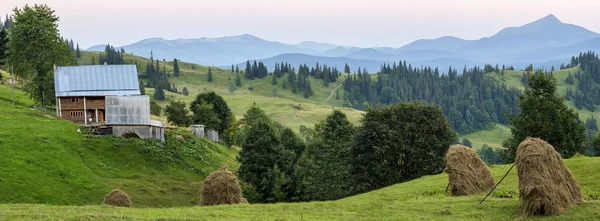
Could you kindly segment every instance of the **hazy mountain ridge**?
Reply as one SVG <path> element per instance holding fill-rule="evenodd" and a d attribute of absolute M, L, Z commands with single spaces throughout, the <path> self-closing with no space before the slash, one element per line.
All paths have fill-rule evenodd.
<path fill-rule="evenodd" d="M 600 51 L 600 34 L 591 31 L 579 26 L 563 23 L 552 14 L 545 17 L 519 27 L 508 27 L 501 30 L 494 35 L 476 40 L 467 40 L 450 36 L 446 36 L 434 39 L 420 39 L 398 48 L 387 47 L 365 48 L 346 46 L 339 46 L 334 44 L 306 41 L 295 44 L 288 44 L 266 40 L 247 34 L 243 35 L 215 38 L 182 39 L 168 40 L 157 38 L 146 39 L 139 42 L 123 46 L 126 51 L 137 55 L 148 56 L 152 50 L 155 58 L 171 60 L 175 58 L 186 61 L 207 65 L 227 66 L 233 64 L 239 64 L 249 60 L 261 60 L 268 64 L 275 59 L 297 65 L 301 63 L 322 63 L 335 62 L 329 65 L 336 66 L 343 61 L 354 67 L 366 67 L 372 71 L 376 71 L 375 64 L 389 63 L 395 61 L 406 60 L 418 65 L 429 65 L 444 68 L 448 66 L 459 67 L 488 63 L 513 65 L 518 68 L 530 63 L 535 64 L 558 65 L 572 56 L 581 52 L 591 50 Z M 105 46 L 101 45 L 92 47 L 87 50 L 103 51 Z"/>

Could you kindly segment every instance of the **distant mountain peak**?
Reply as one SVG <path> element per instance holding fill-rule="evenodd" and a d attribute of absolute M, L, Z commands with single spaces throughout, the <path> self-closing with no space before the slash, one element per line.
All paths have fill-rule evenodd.
<path fill-rule="evenodd" d="M 546 25 L 557 24 L 562 24 L 562 23 L 557 17 L 552 14 L 550 14 L 546 16 L 540 19 L 539 19 L 532 23 L 533 24 L 542 24 Z"/>

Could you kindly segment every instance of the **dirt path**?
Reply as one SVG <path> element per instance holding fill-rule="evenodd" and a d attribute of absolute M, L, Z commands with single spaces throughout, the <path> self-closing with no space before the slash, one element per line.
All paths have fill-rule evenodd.
<path fill-rule="evenodd" d="M 343 87 L 343 83 L 337 86 L 337 87 L 332 90 L 329 96 L 326 101 L 329 101 L 334 95 L 337 89 L 339 89 L 342 85 Z"/>

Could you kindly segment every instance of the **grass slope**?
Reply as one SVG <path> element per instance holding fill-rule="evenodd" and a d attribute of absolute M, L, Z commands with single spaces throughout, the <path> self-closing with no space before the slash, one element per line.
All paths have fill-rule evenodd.
<path fill-rule="evenodd" d="M 184 62 L 180 62 L 181 77 L 169 77 L 170 82 L 174 84 L 180 92 L 185 86 L 191 95 L 187 96 L 167 92 L 167 96 L 175 99 L 184 101 L 188 104 L 195 99 L 196 94 L 208 91 L 213 91 L 224 97 L 229 106 L 238 119 L 242 118 L 244 113 L 254 104 L 258 105 L 273 119 L 297 131 L 300 125 L 304 125 L 310 127 L 330 114 L 334 108 L 342 111 L 347 114 L 350 121 L 356 124 L 362 117 L 363 111 L 342 107 L 342 100 L 335 99 L 335 93 L 332 99 L 327 99 L 338 85 L 343 84 L 343 77 L 339 78 L 337 82 L 324 86 L 322 80 L 311 79 L 311 85 L 315 95 L 305 99 L 300 91 L 296 94 L 292 93 L 291 88 L 283 89 L 282 85 L 287 76 L 277 79 L 278 85 L 271 85 L 272 77 L 268 76 L 263 79 L 247 80 L 242 78 L 242 86 L 237 88 L 233 93 L 229 91 L 229 83 L 235 81 L 236 74 L 222 68 L 210 67 L 213 74 L 213 83 L 207 80 L 208 67 Z M 126 63 L 137 64 L 139 72 L 144 72 L 149 59 L 125 53 L 124 59 Z M 98 59 L 100 52 L 82 52 L 82 56 L 77 62 L 82 65 L 92 64 L 92 58 Z M 172 62 L 159 61 L 159 67 L 165 66 L 167 72 L 171 73 L 173 69 Z M 146 94 L 152 95 L 155 90 L 151 88 L 146 88 Z M 274 86 L 277 90 L 277 95 L 272 94 Z M 343 96 L 344 91 L 339 89 L 340 97 Z M 164 106 L 168 102 L 164 101 L 159 103 Z M 240 67 L 243 71 L 246 67 Z"/>
<path fill-rule="evenodd" d="M 55 117 L 53 112 L 28 108 L 33 104 L 22 91 L 16 90 L 17 105 L 13 106 L 11 102 L 11 89 L 6 85 L 0 85 L 0 172 L 0 203 L 36 203 L 66 205 L 85 205 L 101 203 L 104 195 L 114 188 L 120 188 L 132 195 L 134 205 L 142 207 L 163 207 L 195 205 L 199 203 L 201 182 L 211 171 L 215 170 L 221 165 L 227 165 L 234 170 L 238 168 L 235 159 L 238 149 L 231 149 L 197 138 L 182 142 L 174 138 L 176 134 L 192 136 L 184 132 L 168 132 L 166 147 L 162 147 L 159 142 L 150 140 L 128 140 L 111 136 L 99 137 L 83 135 L 77 131 L 77 125 Z"/>
<path fill-rule="evenodd" d="M 0 217 L 7 220 L 37 220 L 41 219 L 90 220 L 111 220 L 115 219 L 130 220 L 508 220 L 521 219 L 520 203 L 517 195 L 510 198 L 500 198 L 504 194 L 518 193 L 518 183 L 516 170 L 513 170 L 493 194 L 483 204 L 479 204 L 485 193 L 461 197 L 452 197 L 443 193 L 447 183 L 447 175 L 443 174 L 426 177 L 363 194 L 335 201 L 319 202 L 242 205 L 230 205 L 203 207 L 188 207 L 157 209 L 147 208 L 116 208 L 101 206 L 60 206 L 38 205 L 0 205 Z M 564 160 L 580 183 L 586 195 L 598 195 L 600 188 L 596 183 L 600 179 L 598 158 L 581 157 Z M 536 217 L 531 220 L 593 220 L 600 216 L 600 201 L 588 200 L 558 216 Z M 496 180 L 500 179 L 509 168 L 509 165 L 491 166 L 492 173 Z"/>

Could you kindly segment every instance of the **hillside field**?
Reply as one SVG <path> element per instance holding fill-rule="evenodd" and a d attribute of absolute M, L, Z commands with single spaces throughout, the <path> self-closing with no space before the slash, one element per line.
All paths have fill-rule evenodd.
<path fill-rule="evenodd" d="M 0 203 L 41 203 L 59 205 L 82 205 L 99 204 L 111 189 L 119 188 L 136 197 L 132 202 L 139 207 L 165 207 L 198 205 L 200 198 L 202 181 L 211 172 L 224 165 L 236 171 L 238 165 L 235 158 L 239 149 L 225 147 L 202 139 L 194 138 L 188 133 L 181 131 L 171 131 L 166 134 L 167 144 L 163 147 L 158 141 L 129 139 L 111 136 L 98 137 L 85 135 L 77 131 L 79 126 L 56 117 L 54 112 L 29 108 L 33 103 L 22 91 L 16 90 L 16 105 L 12 106 L 10 86 L 0 84 L 0 151 L 3 155 L 0 159 Z M 174 139 L 177 134 L 185 135 L 189 139 L 185 142 Z"/>
<path fill-rule="evenodd" d="M 126 220 L 507 220 L 522 219 L 519 199 L 514 194 L 518 193 L 517 174 L 513 169 L 494 193 L 482 204 L 478 203 L 487 193 L 476 194 L 471 196 L 453 197 L 444 193 L 447 182 L 447 174 L 429 176 L 367 193 L 335 201 L 318 202 L 241 205 L 227 205 L 204 207 L 150 208 L 117 208 L 97 205 L 79 206 L 63 206 L 20 204 L 0 204 L 0 220 L 37 220 L 41 219 L 62 220 L 111 220 L 115 219 Z M 600 178 L 598 158 L 578 157 L 564 161 L 580 183 L 588 200 L 576 207 L 568 210 L 558 216 L 536 217 L 523 220 L 593 220 L 600 216 L 600 200 L 590 200 L 589 196 L 600 196 L 600 188 L 597 183 Z M 496 180 L 500 179 L 511 165 L 491 166 L 492 173 Z M 501 195 L 512 195 L 512 198 L 501 198 Z"/>

